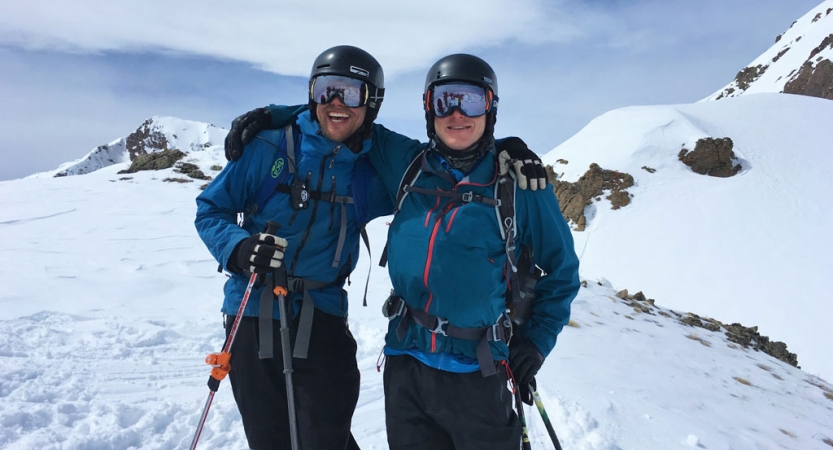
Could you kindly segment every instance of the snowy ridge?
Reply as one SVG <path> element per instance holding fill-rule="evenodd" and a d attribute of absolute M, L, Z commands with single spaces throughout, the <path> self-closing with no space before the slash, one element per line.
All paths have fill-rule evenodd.
<path fill-rule="evenodd" d="M 35 178 L 56 177 L 86 174 L 111 165 L 132 161 L 137 155 L 150 153 L 167 149 L 178 149 L 187 153 L 206 149 L 217 146 L 222 147 L 227 130 L 205 123 L 164 116 L 153 116 L 145 121 L 139 128 L 129 135 L 98 147 L 80 159 L 63 164 L 54 170 L 31 175 Z"/>
<path fill-rule="evenodd" d="M 127 181 L 116 173 L 128 165 L 124 162 L 83 176 L 0 182 L 0 198 L 9 199 L 0 211 L 0 305 L 0 358 L 5 374 L 0 380 L 0 449 L 188 449 L 206 396 L 209 368 L 202 363 L 206 354 L 220 349 L 223 337 L 220 312 L 224 277 L 194 231 L 192 222 L 200 183 L 163 183 L 173 170 L 134 173 Z M 599 450 L 697 448 L 754 448 L 827 449 L 824 439 L 833 439 L 833 387 L 824 381 L 766 355 L 728 342 L 724 333 L 680 324 L 683 313 L 661 306 L 673 297 L 658 299 L 655 305 L 616 298 L 618 289 L 640 290 L 638 284 L 615 285 L 603 278 L 589 278 L 574 303 L 572 321 L 537 377 L 544 403 L 564 449 Z M 386 271 L 376 266 L 390 218 L 381 218 L 368 225 L 374 259 L 367 309 L 360 303 L 370 259 L 363 254 L 349 290 L 351 329 L 357 341 L 362 384 L 353 430 L 363 450 L 386 449 L 382 376 L 376 369 L 387 321 L 378 310 L 390 287 Z M 219 389 L 198 448 L 246 449 L 242 427 L 227 379 Z M 527 408 L 533 449 L 553 448 L 536 410 Z M 220 148 L 192 154 L 187 160 L 207 172 L 223 157 Z M 37 265 L 19 264 L 20 260 L 43 261 Z"/>
<path fill-rule="evenodd" d="M 739 322 L 747 326 L 759 326 L 762 334 L 787 343 L 802 368 L 829 379 L 833 376 L 833 357 L 830 346 L 831 332 L 827 323 L 827 288 L 824 282 L 833 268 L 833 242 L 827 237 L 833 226 L 833 212 L 823 206 L 833 184 L 826 172 L 833 162 L 828 143 L 833 142 L 833 131 L 828 123 L 833 114 L 833 102 L 812 97 L 760 94 L 686 105 L 631 107 L 611 111 L 597 118 L 569 140 L 542 157 L 566 181 L 574 182 L 595 162 L 603 168 L 630 173 L 635 180 L 630 204 L 614 211 L 604 199 L 585 208 L 588 224 L 586 231 L 574 233 L 584 278 L 606 277 L 615 285 L 639 289 L 666 306 L 705 314 L 727 322 Z M 744 170 L 732 178 L 717 178 L 696 174 L 677 159 L 682 147 L 692 149 L 698 139 L 706 137 L 730 137 L 734 142 L 734 152 Z"/>
<path fill-rule="evenodd" d="M 811 64 L 810 70 L 824 60 L 830 62 L 833 58 L 833 0 L 825 0 L 791 25 L 789 29 L 779 36 L 774 45 L 749 64 L 738 75 L 736 79 L 702 101 L 717 100 L 722 98 L 733 97 L 743 94 L 784 92 L 785 85 L 798 77 L 805 62 Z"/>

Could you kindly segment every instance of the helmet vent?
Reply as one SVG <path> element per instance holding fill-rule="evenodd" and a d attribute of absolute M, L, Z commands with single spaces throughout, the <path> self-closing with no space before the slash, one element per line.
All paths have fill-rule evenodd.
<path fill-rule="evenodd" d="M 369 77 L 370 73 L 368 70 L 358 67 L 354 66 L 350 66 L 350 72 L 353 73 L 360 75 L 360 76 Z"/>

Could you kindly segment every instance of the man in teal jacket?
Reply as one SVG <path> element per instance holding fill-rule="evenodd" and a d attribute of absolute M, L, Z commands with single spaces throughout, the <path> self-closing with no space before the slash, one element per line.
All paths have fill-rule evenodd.
<path fill-rule="evenodd" d="M 430 147 L 423 153 L 412 143 L 393 133 L 377 133 L 370 157 L 388 191 L 399 193 L 398 211 L 390 226 L 388 246 L 389 270 L 395 293 L 388 302 L 389 328 L 384 352 L 387 356 L 384 375 L 388 442 L 392 450 L 421 449 L 518 449 L 521 431 L 505 381 L 512 375 L 525 401 L 532 403 L 528 388 L 570 316 L 570 304 L 579 290 L 578 263 L 571 234 L 551 189 L 514 191 L 515 223 L 502 231 L 496 215 L 496 185 L 500 182 L 498 162 L 492 134 L 497 112 L 497 78 L 489 65 L 478 57 L 460 54 L 442 58 L 427 72 L 424 99 Z M 514 336 L 507 332 L 508 252 L 505 238 L 515 228 L 516 253 L 527 247 L 544 274 L 537 283 L 529 317 L 516 321 Z M 410 186 L 403 197 L 398 187 L 410 156 L 417 156 L 421 169 L 415 179 L 402 180 Z M 405 157 L 390 148 L 405 148 Z"/>

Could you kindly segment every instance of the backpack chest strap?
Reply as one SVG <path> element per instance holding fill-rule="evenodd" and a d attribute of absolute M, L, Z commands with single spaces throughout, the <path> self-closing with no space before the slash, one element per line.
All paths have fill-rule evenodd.
<path fill-rule="evenodd" d="M 410 185 L 404 185 L 403 189 L 405 193 L 413 193 L 411 192 L 448 198 L 463 203 L 469 203 L 474 202 L 483 203 L 492 206 L 501 206 L 501 200 L 484 196 L 470 192 L 465 192 L 445 191 L 438 189 L 428 189 Z"/>

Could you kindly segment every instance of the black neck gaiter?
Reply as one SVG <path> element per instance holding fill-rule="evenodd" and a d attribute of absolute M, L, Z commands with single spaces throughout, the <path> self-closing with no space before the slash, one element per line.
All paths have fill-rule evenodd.
<path fill-rule="evenodd" d="M 449 166 L 460 171 L 464 174 L 469 174 L 479 160 L 494 147 L 494 138 L 490 136 L 482 138 L 470 147 L 462 150 L 457 150 L 451 149 L 443 143 L 440 139 L 435 137 L 432 141 L 432 147 L 438 153 L 448 162 Z"/>

